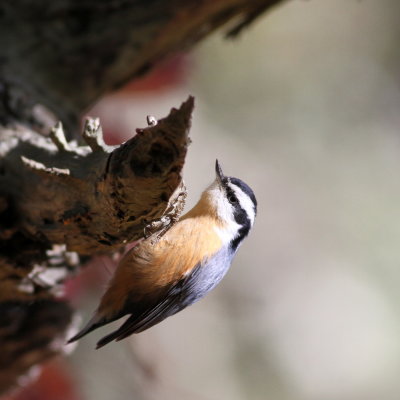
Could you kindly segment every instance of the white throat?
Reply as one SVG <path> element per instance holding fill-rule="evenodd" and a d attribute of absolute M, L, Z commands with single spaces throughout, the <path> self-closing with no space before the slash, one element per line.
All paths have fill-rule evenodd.
<path fill-rule="evenodd" d="M 216 180 L 209 187 L 206 191 L 210 204 L 216 211 L 217 216 L 220 221 L 221 225 L 214 228 L 224 244 L 228 244 L 237 237 L 240 226 L 235 220 L 234 215 L 234 210 L 232 206 L 227 199 L 225 194 Z"/>

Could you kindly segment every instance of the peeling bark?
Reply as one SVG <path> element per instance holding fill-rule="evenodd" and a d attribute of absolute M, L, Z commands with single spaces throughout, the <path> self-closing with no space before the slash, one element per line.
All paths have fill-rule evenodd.
<path fill-rule="evenodd" d="M 57 124 L 48 139 L 23 126 L 0 132 L 2 151 L 0 162 L 0 194 L 12 205 L 13 211 L 3 204 L 3 215 L 9 216 L 12 211 L 18 218 L 14 220 L 14 225 L 0 231 L 0 238 L 10 240 L 14 232 L 22 232 L 45 243 L 66 244 L 68 250 L 87 255 L 119 249 L 123 244 L 141 238 L 151 222 L 155 223 L 160 218 L 174 220 L 177 214 L 175 204 L 182 200 L 181 172 L 186 154 L 191 115 L 193 107 L 192 97 L 177 110 L 173 109 L 169 116 L 155 124 L 138 130 L 136 136 L 119 146 L 112 147 L 104 144 L 99 120 L 88 119 L 82 135 L 88 146 L 80 146 L 65 139 L 61 125 Z"/>

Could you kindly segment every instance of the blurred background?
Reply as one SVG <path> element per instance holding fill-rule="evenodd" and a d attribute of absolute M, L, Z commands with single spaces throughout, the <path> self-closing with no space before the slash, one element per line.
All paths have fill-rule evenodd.
<path fill-rule="evenodd" d="M 100 117 L 109 143 L 114 144 L 127 140 L 137 127 L 145 127 L 148 113 L 160 119 L 192 93 L 196 98 L 190 146 L 184 173 L 188 194 L 187 210 L 197 201 L 201 192 L 214 178 L 214 161 L 218 157 L 226 174 L 242 178 L 254 189 L 260 205 L 254 229 L 239 251 L 229 273 L 220 286 L 205 299 L 148 331 L 95 352 L 95 342 L 113 329 L 109 326 L 84 338 L 70 358 L 52 362 L 45 369 L 38 381 L 14 398 L 20 400 L 154 400 L 400 400 L 400 62 L 400 4 L 398 0 L 336 0 L 302 1 L 294 0 L 277 7 L 234 41 L 225 41 L 217 34 L 187 55 L 177 55 L 140 82 L 134 83 L 101 101 L 89 114 Z M 76 280 L 69 283 L 68 290 L 85 321 L 94 309 L 113 268 L 113 261 L 99 258 Z"/>

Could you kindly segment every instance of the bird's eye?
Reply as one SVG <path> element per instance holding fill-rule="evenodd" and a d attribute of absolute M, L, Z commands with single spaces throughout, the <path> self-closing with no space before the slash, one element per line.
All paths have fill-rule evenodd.
<path fill-rule="evenodd" d="M 233 204 L 237 203 L 238 201 L 236 197 L 237 196 L 231 195 L 228 197 L 229 202 Z"/>

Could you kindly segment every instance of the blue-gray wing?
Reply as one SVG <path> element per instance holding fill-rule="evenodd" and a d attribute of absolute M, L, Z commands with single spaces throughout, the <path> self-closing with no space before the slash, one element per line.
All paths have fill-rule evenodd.
<path fill-rule="evenodd" d="M 231 263 L 233 255 L 229 248 L 222 249 L 206 262 L 197 265 L 183 278 L 167 287 L 157 291 L 156 295 L 152 294 L 140 300 L 140 302 L 128 304 L 130 316 L 119 329 L 101 339 L 97 344 L 97 348 L 101 347 L 113 340 L 121 340 L 132 334 L 141 332 L 157 324 L 168 317 L 173 315 L 202 298 L 219 283 L 226 273 Z"/>

